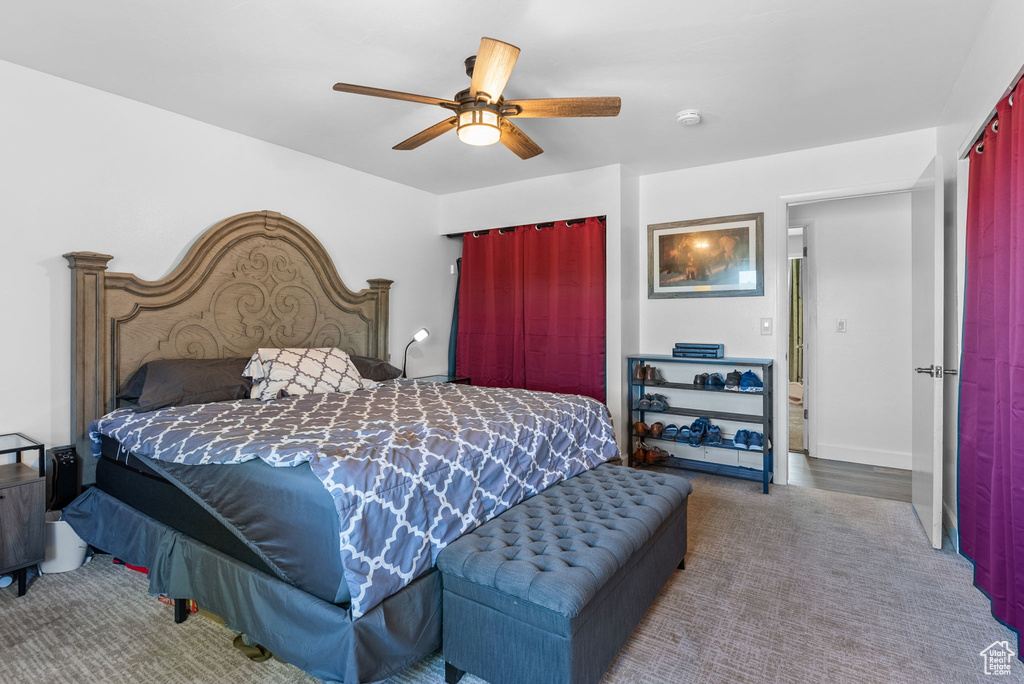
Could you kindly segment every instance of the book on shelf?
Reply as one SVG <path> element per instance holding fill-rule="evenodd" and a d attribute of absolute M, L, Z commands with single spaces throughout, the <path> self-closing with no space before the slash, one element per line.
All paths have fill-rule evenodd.
<path fill-rule="evenodd" d="M 673 357 L 682 358 L 688 357 L 695 358 L 722 358 L 724 355 L 724 344 L 684 343 L 675 343 L 672 353 Z"/>

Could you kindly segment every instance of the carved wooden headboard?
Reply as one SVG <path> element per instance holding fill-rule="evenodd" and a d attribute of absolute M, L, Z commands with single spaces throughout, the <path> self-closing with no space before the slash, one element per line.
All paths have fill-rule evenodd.
<path fill-rule="evenodd" d="M 222 221 L 201 236 L 170 275 L 158 281 L 143 281 L 132 274 L 107 272 L 110 255 L 77 251 L 64 255 L 72 272 L 72 435 L 81 456 L 88 455 L 88 423 L 115 408 L 115 396 L 127 378 L 145 362 L 156 359 L 245 357 L 262 347 L 337 347 L 356 354 L 388 359 L 388 319 L 390 279 L 368 280 L 370 288 L 354 293 L 345 286 L 324 247 L 305 227 L 278 213 L 265 211 L 241 214 Z"/>

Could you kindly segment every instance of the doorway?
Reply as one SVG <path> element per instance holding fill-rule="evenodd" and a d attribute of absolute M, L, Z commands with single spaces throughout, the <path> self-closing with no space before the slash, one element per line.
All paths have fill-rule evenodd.
<path fill-rule="evenodd" d="M 789 484 L 910 502 L 912 445 L 910 402 L 912 378 L 907 373 L 911 358 L 910 320 L 911 302 L 911 201 L 907 191 L 802 203 L 789 206 L 788 260 L 789 266 L 789 340 L 788 351 Z"/>

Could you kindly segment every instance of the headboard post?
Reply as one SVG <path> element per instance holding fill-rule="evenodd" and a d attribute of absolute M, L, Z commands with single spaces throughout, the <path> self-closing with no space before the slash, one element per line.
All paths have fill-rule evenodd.
<path fill-rule="evenodd" d="M 72 271 L 71 294 L 71 320 L 72 328 L 71 361 L 71 437 L 84 465 L 79 474 L 86 481 L 91 481 L 91 476 L 83 472 L 93 461 L 89 456 L 88 428 L 91 421 L 106 412 L 106 376 L 108 365 L 105 301 L 105 273 L 112 256 L 93 252 L 71 252 L 63 255 Z"/>
<path fill-rule="evenodd" d="M 377 293 L 375 323 L 376 321 L 376 329 L 375 333 L 377 358 L 390 362 L 389 339 L 389 290 L 393 281 L 386 279 L 371 279 L 367 281 L 370 285 L 371 290 Z"/>

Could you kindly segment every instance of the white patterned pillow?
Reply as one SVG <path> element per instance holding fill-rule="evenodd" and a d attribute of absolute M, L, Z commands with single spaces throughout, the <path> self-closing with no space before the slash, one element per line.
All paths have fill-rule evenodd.
<path fill-rule="evenodd" d="M 264 401 L 277 398 L 283 392 L 291 396 L 349 391 L 376 386 L 374 382 L 364 379 L 347 353 L 335 348 L 285 348 L 281 349 L 263 348 L 253 353 L 242 375 L 252 379 L 253 384 L 250 396 Z"/>

